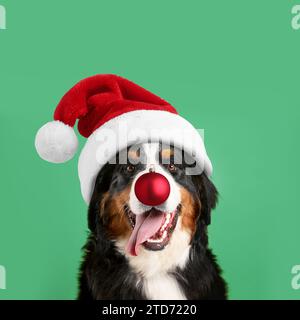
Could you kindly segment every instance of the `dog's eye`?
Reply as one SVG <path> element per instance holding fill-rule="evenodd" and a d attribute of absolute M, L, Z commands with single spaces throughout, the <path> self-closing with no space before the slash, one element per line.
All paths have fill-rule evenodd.
<path fill-rule="evenodd" d="M 133 173 L 135 170 L 135 166 L 133 165 L 129 165 L 126 167 L 126 171 L 129 173 Z"/>
<path fill-rule="evenodd" d="M 168 164 L 167 169 L 168 167 L 168 171 L 172 173 L 176 172 L 177 169 L 175 165 L 173 164 Z"/>

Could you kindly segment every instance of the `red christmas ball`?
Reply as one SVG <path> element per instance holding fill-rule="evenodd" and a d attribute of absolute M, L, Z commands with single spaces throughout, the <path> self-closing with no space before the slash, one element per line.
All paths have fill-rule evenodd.
<path fill-rule="evenodd" d="M 157 206 L 161 204 L 166 201 L 169 196 L 170 192 L 170 185 L 166 177 L 161 174 L 152 172 L 141 175 L 138 179 L 135 184 L 135 194 L 139 201 L 146 205 L 151 206 Z"/>

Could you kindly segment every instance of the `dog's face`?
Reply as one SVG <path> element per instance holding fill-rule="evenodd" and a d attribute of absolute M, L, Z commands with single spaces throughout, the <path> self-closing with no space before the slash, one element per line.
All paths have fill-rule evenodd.
<path fill-rule="evenodd" d="M 204 173 L 195 176 L 186 174 L 187 165 L 182 151 L 159 143 L 146 143 L 141 145 L 132 147 L 118 154 L 117 159 L 117 164 L 107 164 L 99 173 L 97 177 L 89 211 L 89 226 L 92 232 L 97 232 L 97 225 L 101 224 L 101 231 L 127 256 L 132 259 L 139 257 L 165 257 L 172 260 L 181 259 L 182 254 L 187 251 L 193 239 L 200 236 L 200 228 L 206 233 L 206 226 L 210 220 L 210 210 L 216 206 L 217 192 L 214 186 Z M 168 187 L 168 191 L 163 200 L 150 204 L 139 196 L 136 188 L 140 178 L 144 176 L 150 172 L 155 173 Z"/>

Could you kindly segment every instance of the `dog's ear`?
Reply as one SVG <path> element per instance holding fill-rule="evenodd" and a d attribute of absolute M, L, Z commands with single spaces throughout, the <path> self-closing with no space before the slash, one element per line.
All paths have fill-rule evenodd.
<path fill-rule="evenodd" d="M 209 225 L 211 221 L 211 210 L 215 208 L 218 200 L 218 192 L 215 186 L 214 185 L 206 175 L 205 173 L 200 174 L 202 175 L 197 176 L 193 176 L 194 183 L 196 187 L 198 195 L 200 199 L 201 205 L 201 213 L 200 218 L 204 219 L 206 225 Z"/>
<path fill-rule="evenodd" d="M 108 163 L 100 170 L 96 179 L 93 192 L 89 206 L 88 213 L 88 225 L 89 229 L 93 232 L 95 232 L 97 224 L 97 220 L 100 214 L 99 211 L 100 206 L 101 202 L 103 199 L 104 194 L 109 190 L 111 182 L 114 169 L 114 166 Z"/>

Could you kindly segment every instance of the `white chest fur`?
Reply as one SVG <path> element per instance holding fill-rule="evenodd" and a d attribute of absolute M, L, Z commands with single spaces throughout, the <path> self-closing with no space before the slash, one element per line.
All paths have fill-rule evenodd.
<path fill-rule="evenodd" d="M 165 274 L 158 274 L 144 280 L 143 283 L 146 296 L 151 300 L 186 300 L 186 298 L 179 286 L 177 280 L 168 274 L 164 273 Z"/>

